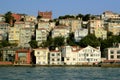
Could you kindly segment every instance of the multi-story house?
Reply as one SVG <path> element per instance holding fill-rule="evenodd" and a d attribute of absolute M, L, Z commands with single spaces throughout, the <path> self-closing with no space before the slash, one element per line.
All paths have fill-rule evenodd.
<path fill-rule="evenodd" d="M 56 50 L 53 50 L 49 52 L 49 61 L 48 61 L 50 65 L 62 65 L 63 64 L 62 61 L 61 50 L 60 52 L 57 48 Z"/>
<path fill-rule="evenodd" d="M 1 15 L 0 13 L 0 22 L 4 22 L 5 20 L 5 19 L 4 15 Z"/>
<path fill-rule="evenodd" d="M 95 30 L 95 29 L 100 28 L 104 28 L 104 21 L 99 19 L 92 19 L 94 20 L 89 20 L 88 25 L 87 24 L 89 31 L 89 33 L 93 34 Z"/>
<path fill-rule="evenodd" d="M 36 22 L 37 20 L 35 16 L 25 15 L 24 19 L 25 23 L 27 21 L 32 22 Z"/>
<path fill-rule="evenodd" d="M 96 28 L 98 29 L 95 29 L 94 33 L 97 38 L 106 39 L 107 39 L 107 31 L 105 29 L 101 28 Z"/>
<path fill-rule="evenodd" d="M 31 41 L 32 31 L 30 28 L 21 28 L 19 34 L 19 45 L 17 46 L 24 47 L 30 47 L 29 42 Z"/>
<path fill-rule="evenodd" d="M 67 26 L 55 26 L 55 27 L 52 31 L 52 38 L 59 36 L 61 36 L 67 38 L 68 37 L 70 32 L 70 28 Z"/>
<path fill-rule="evenodd" d="M 119 35 L 120 33 L 120 18 L 109 18 L 111 19 L 107 20 L 107 22 L 105 26 L 108 31 L 113 33 L 113 35 Z"/>
<path fill-rule="evenodd" d="M 16 50 L 15 57 L 15 64 L 31 64 L 31 49 L 24 49 L 26 48 L 22 49 L 24 48 Z"/>
<path fill-rule="evenodd" d="M 10 43 L 14 43 L 19 44 L 20 32 L 20 28 L 14 27 L 10 27 L 8 39 Z"/>
<path fill-rule="evenodd" d="M 25 22 L 21 21 L 16 21 L 14 24 L 15 27 L 20 28 L 24 28 L 25 26 Z"/>
<path fill-rule="evenodd" d="M 77 47 L 78 46 L 64 46 L 62 49 L 62 56 L 64 59 L 64 64 L 67 65 L 77 65 L 77 54 L 79 50 Z"/>
<path fill-rule="evenodd" d="M 90 46 L 86 46 L 88 47 L 82 48 L 80 49 L 77 54 L 77 64 L 82 65 L 88 65 L 99 64 L 97 63 L 101 62 L 101 53 L 100 48 L 94 48 Z"/>
<path fill-rule="evenodd" d="M 77 30 L 74 32 L 74 38 L 76 42 L 78 42 L 83 38 L 88 35 L 88 29 L 87 29 L 82 28 Z"/>
<path fill-rule="evenodd" d="M 19 48 L 15 47 L 4 47 L 6 48 L 1 48 L 0 51 L 0 61 L 4 61 L 5 63 L 5 61 L 12 62 L 12 64 L 15 60 L 15 56 L 16 50 Z"/>
<path fill-rule="evenodd" d="M 118 18 L 119 16 L 119 14 L 115 13 L 114 13 L 111 11 L 106 11 L 102 13 L 101 18 L 104 20 L 106 20 L 110 18 Z"/>
<path fill-rule="evenodd" d="M 12 18 L 13 16 L 16 21 L 20 21 L 22 17 L 20 14 L 12 13 Z"/>
<path fill-rule="evenodd" d="M 38 46 L 44 41 L 48 40 L 47 39 L 48 32 L 47 31 L 45 28 L 38 28 L 40 29 L 36 29 L 36 41 L 38 42 Z"/>
<path fill-rule="evenodd" d="M 4 31 L 4 32 L 8 33 L 10 26 L 9 24 L 4 22 L 0 22 L 0 30 Z"/>
<path fill-rule="evenodd" d="M 40 20 L 44 21 L 48 21 L 52 19 L 52 12 L 50 11 L 51 12 L 45 11 L 47 12 L 42 12 L 38 11 L 38 16 L 40 17 L 39 21 L 42 21 Z"/>
<path fill-rule="evenodd" d="M 120 44 L 119 44 L 116 46 L 105 49 L 105 51 L 104 51 L 106 55 L 107 62 L 115 62 L 119 61 L 120 63 Z"/>
<path fill-rule="evenodd" d="M 71 32 L 75 32 L 77 29 L 81 28 L 82 20 L 76 19 L 61 19 L 60 18 L 59 23 L 66 26 L 70 26 L 70 30 Z"/>
<path fill-rule="evenodd" d="M 34 54 L 36 58 L 36 64 L 41 65 L 48 65 L 48 57 L 49 49 L 47 48 L 37 48 L 39 49 L 34 49 Z"/>

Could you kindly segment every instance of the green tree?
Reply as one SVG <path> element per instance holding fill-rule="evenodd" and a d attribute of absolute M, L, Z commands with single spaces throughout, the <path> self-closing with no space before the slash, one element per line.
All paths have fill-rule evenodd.
<path fill-rule="evenodd" d="M 54 47 L 55 46 L 59 47 L 65 44 L 65 38 L 61 36 L 57 36 L 59 37 L 55 37 L 53 40 Z"/>
<path fill-rule="evenodd" d="M 10 11 L 6 13 L 5 16 L 4 16 L 6 21 L 4 22 L 11 24 L 11 21 L 14 22 L 14 17 L 13 17 L 11 12 Z"/>
<path fill-rule="evenodd" d="M 100 46 L 100 42 L 99 41 L 95 36 L 96 35 L 90 34 L 88 35 L 82 39 L 80 40 L 79 44 L 81 47 L 85 47 L 89 45 L 93 47 L 97 47 Z"/>
<path fill-rule="evenodd" d="M 70 33 L 68 38 L 67 39 L 67 44 L 72 46 L 76 45 L 74 38 L 74 33 Z"/>
<path fill-rule="evenodd" d="M 32 48 L 38 48 L 37 41 L 35 40 L 31 40 L 29 43 Z"/>

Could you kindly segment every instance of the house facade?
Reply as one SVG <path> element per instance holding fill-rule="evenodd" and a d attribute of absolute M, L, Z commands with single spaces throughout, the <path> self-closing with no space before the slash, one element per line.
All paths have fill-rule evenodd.
<path fill-rule="evenodd" d="M 119 61 L 120 63 L 120 44 L 116 45 L 118 46 L 112 47 L 105 49 L 106 59 L 110 62 Z"/>
<path fill-rule="evenodd" d="M 52 38 L 59 36 L 61 36 L 67 38 L 68 37 L 70 32 L 70 28 L 67 26 L 55 26 L 55 27 L 52 31 Z"/>
<path fill-rule="evenodd" d="M 29 49 L 25 48 L 27 49 L 23 48 L 21 49 L 16 50 L 15 57 L 15 64 L 31 64 L 31 49 Z"/>
<path fill-rule="evenodd" d="M 38 42 L 38 46 L 44 41 L 48 40 L 47 39 L 48 32 L 47 31 L 45 28 L 38 28 L 40 29 L 36 29 L 36 41 Z"/>
<path fill-rule="evenodd" d="M 76 30 L 74 33 L 74 38 L 76 42 L 78 42 L 83 38 L 88 35 L 88 29 L 84 29 L 83 28 Z"/>
<path fill-rule="evenodd" d="M 90 46 L 87 46 L 87 47 L 80 49 L 77 54 L 77 64 L 82 65 L 88 65 L 99 64 L 97 63 L 101 62 L 101 52 L 99 48 L 94 48 Z"/>
<path fill-rule="evenodd" d="M 70 26 L 70 32 L 74 32 L 78 29 L 81 28 L 82 21 L 78 19 L 60 19 L 59 22 L 61 25 Z"/>
<path fill-rule="evenodd" d="M 10 43 L 14 43 L 19 44 L 20 32 L 20 28 L 14 27 L 10 27 L 8 40 L 9 40 Z"/>
<path fill-rule="evenodd" d="M 107 39 L 107 31 L 105 29 L 101 28 L 96 28 L 98 29 L 95 29 L 94 33 L 97 38 L 106 39 Z"/>
<path fill-rule="evenodd" d="M 62 55 L 64 59 L 64 64 L 67 65 L 77 65 L 77 55 L 78 51 L 76 47 L 72 46 L 74 47 L 70 46 L 64 46 L 62 49 Z"/>
<path fill-rule="evenodd" d="M 30 28 L 21 28 L 19 34 L 19 42 L 18 46 L 21 47 L 30 47 L 29 42 L 31 41 L 32 31 Z"/>
<path fill-rule="evenodd" d="M 39 65 L 48 65 L 48 57 L 49 49 L 47 48 L 37 48 L 39 49 L 34 49 L 34 54 L 36 58 L 36 64 Z"/>
<path fill-rule="evenodd" d="M 62 65 L 62 60 L 61 51 L 57 50 L 52 50 L 54 51 L 50 51 L 49 54 L 49 64 L 52 65 Z"/>

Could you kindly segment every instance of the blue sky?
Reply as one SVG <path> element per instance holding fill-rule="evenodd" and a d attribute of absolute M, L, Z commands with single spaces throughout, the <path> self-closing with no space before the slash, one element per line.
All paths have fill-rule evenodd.
<path fill-rule="evenodd" d="M 120 0 L 1 0 L 0 3 L 0 13 L 3 14 L 9 11 L 17 13 L 23 13 L 31 15 L 37 16 L 38 10 L 41 11 L 52 11 L 53 13 L 53 18 L 58 18 L 56 17 L 64 15 L 68 14 L 72 14 L 75 15 L 80 13 L 85 14 L 100 14 L 107 10 L 114 11 L 112 12 L 120 13 Z"/>

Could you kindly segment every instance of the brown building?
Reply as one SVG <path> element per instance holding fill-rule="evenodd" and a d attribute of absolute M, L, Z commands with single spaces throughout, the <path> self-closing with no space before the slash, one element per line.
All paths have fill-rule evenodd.
<path fill-rule="evenodd" d="M 15 62 L 19 64 L 30 64 L 31 60 L 31 53 L 30 55 L 31 51 L 30 49 L 20 49 L 16 51 L 15 58 Z"/>
<path fill-rule="evenodd" d="M 41 20 L 46 21 L 48 21 L 52 19 L 52 12 L 51 11 L 49 12 L 45 11 L 47 12 L 42 12 L 38 11 L 38 16 L 41 16 Z"/>

